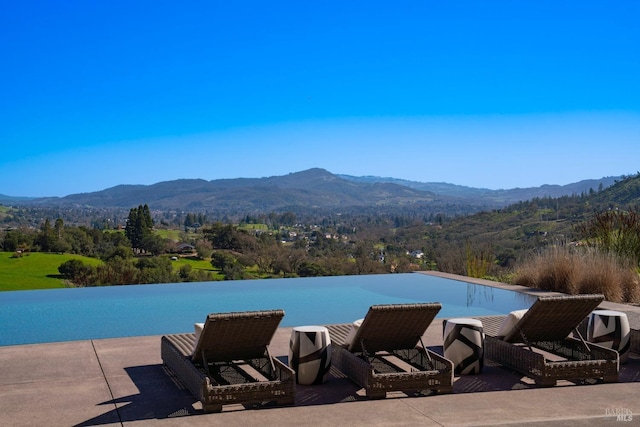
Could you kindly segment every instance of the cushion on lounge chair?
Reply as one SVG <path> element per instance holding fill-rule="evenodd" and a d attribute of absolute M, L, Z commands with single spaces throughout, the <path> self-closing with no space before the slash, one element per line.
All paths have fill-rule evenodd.
<path fill-rule="evenodd" d="M 518 310 L 510 312 L 503 320 L 497 335 L 499 337 L 503 337 L 510 334 L 513 330 L 517 323 L 521 320 L 524 315 L 529 309 L 524 309 L 522 310 Z"/>
<path fill-rule="evenodd" d="M 194 325 L 195 339 L 195 343 L 196 343 L 199 341 L 202 331 L 204 327 L 204 323 L 195 323 Z M 195 348 L 196 348 L 195 344 L 194 345 L 193 352 L 195 352 Z"/>
<path fill-rule="evenodd" d="M 360 328 L 364 319 L 362 318 L 353 322 L 349 330 L 349 332 L 347 336 L 344 341 L 344 345 L 349 346 L 352 342 L 358 329 Z"/>

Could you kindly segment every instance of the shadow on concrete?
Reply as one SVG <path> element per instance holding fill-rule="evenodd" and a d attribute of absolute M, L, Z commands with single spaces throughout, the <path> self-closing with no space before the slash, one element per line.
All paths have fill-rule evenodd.
<path fill-rule="evenodd" d="M 640 354 L 630 353 L 626 363 L 620 365 L 620 382 L 640 382 Z"/>
<path fill-rule="evenodd" d="M 148 365 L 125 368 L 125 370 L 139 392 L 131 395 L 120 397 L 101 403 L 101 405 L 115 405 L 113 410 L 79 424 L 76 426 L 93 426 L 113 423 L 114 415 L 121 423 L 140 420 L 173 418 L 203 413 L 193 406 L 198 401 L 177 381 L 172 373 L 162 365 Z"/>

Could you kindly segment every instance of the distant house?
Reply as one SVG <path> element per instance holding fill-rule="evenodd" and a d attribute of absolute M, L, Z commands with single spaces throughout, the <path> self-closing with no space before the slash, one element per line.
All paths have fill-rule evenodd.
<path fill-rule="evenodd" d="M 180 243 L 176 248 L 179 254 L 180 253 L 184 254 L 188 253 L 192 253 L 195 251 L 195 247 L 192 245 L 184 243 Z"/>
<path fill-rule="evenodd" d="M 420 259 L 421 259 L 425 256 L 424 255 L 423 251 L 419 250 L 415 250 L 410 253 L 410 254 L 413 258 Z"/>

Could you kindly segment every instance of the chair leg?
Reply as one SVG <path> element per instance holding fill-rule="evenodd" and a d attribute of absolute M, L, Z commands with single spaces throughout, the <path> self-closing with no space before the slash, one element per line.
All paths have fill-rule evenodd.
<path fill-rule="evenodd" d="M 218 413 L 222 412 L 222 404 L 211 404 L 205 405 L 203 402 L 203 411 L 206 413 Z"/>
<path fill-rule="evenodd" d="M 285 397 L 287 398 L 280 399 L 276 401 L 276 404 L 280 406 L 293 406 L 295 403 L 295 401 L 293 397 Z"/>
<path fill-rule="evenodd" d="M 386 393 L 385 391 L 381 391 L 369 389 L 367 389 L 366 392 L 366 396 L 370 399 L 382 399 L 386 398 Z"/>
<path fill-rule="evenodd" d="M 443 387 L 445 388 L 441 388 L 433 390 L 435 393 L 440 394 L 448 394 L 453 392 L 453 387 Z"/>

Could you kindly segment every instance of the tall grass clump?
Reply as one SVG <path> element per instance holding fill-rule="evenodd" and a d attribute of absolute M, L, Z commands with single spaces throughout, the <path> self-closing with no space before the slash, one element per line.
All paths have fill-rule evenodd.
<path fill-rule="evenodd" d="M 586 243 L 590 246 L 597 247 L 600 251 L 614 254 L 621 258 L 633 263 L 637 266 L 640 261 L 640 213 L 632 209 L 628 210 L 610 210 L 596 213 L 591 219 L 578 225 L 576 229 L 585 239 Z"/>
<path fill-rule="evenodd" d="M 578 273 L 571 254 L 562 247 L 552 247 L 543 251 L 526 261 L 521 265 L 516 268 L 513 283 L 535 288 L 573 294 L 577 293 L 577 289 L 576 282 Z"/>
<path fill-rule="evenodd" d="M 493 250 L 490 246 L 480 249 L 475 249 L 470 242 L 467 242 L 465 249 L 466 273 L 467 277 L 482 278 L 487 276 L 490 268 L 491 268 L 494 256 L 493 254 Z"/>
<path fill-rule="evenodd" d="M 615 302 L 640 302 L 640 283 L 638 272 L 629 264 L 613 254 L 601 252 L 591 248 L 576 248 L 564 246 L 554 246 L 543 251 L 516 267 L 512 283 L 535 288 L 572 294 L 602 293 L 607 300 Z"/>
<path fill-rule="evenodd" d="M 640 271 L 636 270 L 629 269 L 627 272 L 628 277 L 624 280 L 623 285 L 623 301 L 627 302 L 636 303 L 640 303 Z"/>

